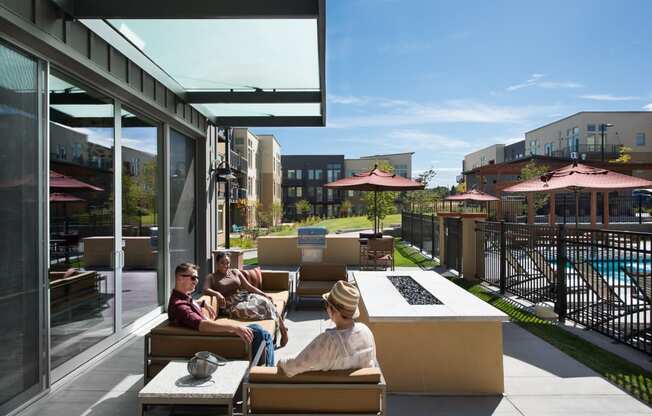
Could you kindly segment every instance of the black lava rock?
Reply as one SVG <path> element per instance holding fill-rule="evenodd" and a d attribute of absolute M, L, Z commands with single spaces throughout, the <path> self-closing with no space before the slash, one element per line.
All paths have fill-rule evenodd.
<path fill-rule="evenodd" d="M 386 276 L 410 305 L 430 305 L 443 304 L 443 303 L 423 287 L 410 276 Z"/>

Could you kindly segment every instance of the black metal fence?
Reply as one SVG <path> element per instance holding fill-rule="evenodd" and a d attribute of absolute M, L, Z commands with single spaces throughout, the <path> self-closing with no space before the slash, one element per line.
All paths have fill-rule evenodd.
<path fill-rule="evenodd" d="M 402 212 L 401 219 L 401 234 L 402 240 L 428 253 L 433 257 L 439 258 L 440 254 L 440 229 L 438 220 L 435 215 L 420 214 L 416 213 Z"/>
<path fill-rule="evenodd" d="M 641 233 L 578 229 L 568 226 L 529 225 L 498 222 L 478 222 L 476 228 L 477 277 L 500 288 L 501 292 L 509 292 L 532 302 L 546 301 L 552 303 L 560 319 L 569 319 L 652 355 L 652 233 Z"/>
<path fill-rule="evenodd" d="M 462 269 L 462 255 L 463 241 L 462 222 L 460 218 L 449 217 L 444 218 L 445 236 L 444 263 L 446 267 L 454 269 L 461 273 Z"/>

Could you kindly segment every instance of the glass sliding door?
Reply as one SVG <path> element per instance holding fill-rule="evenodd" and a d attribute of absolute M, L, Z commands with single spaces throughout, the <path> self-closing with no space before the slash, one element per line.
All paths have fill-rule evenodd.
<path fill-rule="evenodd" d="M 50 117 L 50 187 L 49 191 L 50 207 L 50 338 L 51 368 L 56 368 L 114 333 L 115 311 L 115 275 L 113 266 L 114 238 L 114 107 L 112 101 L 53 70 L 49 78 Z"/>
<path fill-rule="evenodd" d="M 163 271 L 159 269 L 159 250 L 158 241 L 160 216 L 157 197 L 162 193 L 159 178 L 160 159 L 158 155 L 158 147 L 159 129 L 156 124 L 125 110 L 122 110 L 121 121 L 122 183 L 122 228 L 125 263 L 122 272 L 122 326 L 127 326 L 162 304 L 164 293 Z"/>
<path fill-rule="evenodd" d="M 41 237 L 39 221 L 44 215 L 39 206 L 40 184 L 44 183 L 39 166 L 39 154 L 43 153 L 39 136 L 40 113 L 39 108 L 39 80 L 43 80 L 37 60 L 0 43 L 0 153 L 0 229 L 2 233 L 0 240 L 0 342 L 0 414 L 4 414 L 17 402 L 21 402 L 40 391 L 41 374 L 46 370 L 42 367 L 39 353 L 42 334 L 39 329 L 43 306 L 39 291 L 43 276 L 39 266 Z"/>
<path fill-rule="evenodd" d="M 193 140 L 176 131 L 171 129 L 169 147 L 170 178 L 170 269 L 172 274 L 177 264 L 184 262 L 196 262 L 196 195 L 195 172 L 195 144 Z"/>

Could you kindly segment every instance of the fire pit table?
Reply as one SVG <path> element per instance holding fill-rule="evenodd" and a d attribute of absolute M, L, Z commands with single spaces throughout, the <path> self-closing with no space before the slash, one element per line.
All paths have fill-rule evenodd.
<path fill-rule="evenodd" d="M 435 272 L 420 271 L 370 272 L 356 272 L 352 273 L 361 293 L 360 321 L 366 323 L 374 334 L 377 350 L 377 357 L 387 382 L 388 391 L 395 393 L 491 395 L 502 394 L 504 389 L 503 368 L 502 324 L 508 316 Z"/>

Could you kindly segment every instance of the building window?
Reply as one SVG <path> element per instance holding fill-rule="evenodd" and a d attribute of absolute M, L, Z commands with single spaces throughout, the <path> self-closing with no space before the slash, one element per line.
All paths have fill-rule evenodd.
<path fill-rule="evenodd" d="M 408 166 L 405 164 L 398 164 L 396 165 L 395 166 L 395 173 L 398 177 L 399 176 L 407 178 L 408 176 Z"/>
<path fill-rule="evenodd" d="M 287 173 L 287 178 L 290 179 L 296 179 L 301 180 L 302 178 L 302 170 L 298 169 L 300 170 L 288 170 Z"/>
<path fill-rule="evenodd" d="M 636 134 L 636 138 L 635 142 L 636 146 L 645 146 L 646 142 L 646 140 L 645 133 L 641 132 L 640 132 Z"/>
<path fill-rule="evenodd" d="M 218 209 L 217 230 L 219 232 L 223 232 L 224 230 L 224 205 L 218 205 Z"/>
<path fill-rule="evenodd" d="M 314 197 L 315 195 L 315 189 L 317 188 L 310 186 L 312 187 L 308 187 L 308 196 L 310 197 Z"/>
<path fill-rule="evenodd" d="M 322 173 L 323 171 L 319 169 L 317 170 L 313 169 L 309 169 L 311 170 L 308 170 L 308 180 L 321 180 L 323 176 Z"/>
<path fill-rule="evenodd" d="M 321 187 L 316 187 L 315 192 L 315 200 L 319 202 L 322 202 L 323 200 L 323 188 Z"/>
<path fill-rule="evenodd" d="M 328 164 L 327 169 L 327 181 L 330 182 L 340 179 L 341 175 L 341 164 Z"/>
<path fill-rule="evenodd" d="M 594 124 L 587 124 L 587 132 L 595 132 L 596 130 L 596 125 Z"/>

